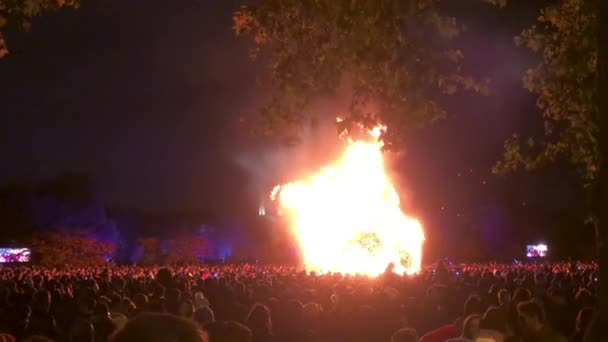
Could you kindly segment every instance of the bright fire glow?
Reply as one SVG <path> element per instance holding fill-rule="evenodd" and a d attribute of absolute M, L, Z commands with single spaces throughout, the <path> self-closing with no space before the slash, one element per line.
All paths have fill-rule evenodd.
<path fill-rule="evenodd" d="M 344 153 L 334 164 L 323 168 L 317 173 L 305 179 L 283 185 L 276 186 L 271 195 L 271 199 L 278 201 L 279 210 L 287 215 L 292 232 L 298 242 L 306 270 L 320 272 L 337 272 L 375 276 L 383 273 L 390 262 L 394 263 L 394 272 L 413 274 L 420 270 L 424 233 L 420 222 L 407 216 L 401 211 L 399 197 L 385 170 L 381 143 L 377 140 L 384 127 L 380 126 L 368 132 L 370 136 L 369 141 L 348 139 Z"/>

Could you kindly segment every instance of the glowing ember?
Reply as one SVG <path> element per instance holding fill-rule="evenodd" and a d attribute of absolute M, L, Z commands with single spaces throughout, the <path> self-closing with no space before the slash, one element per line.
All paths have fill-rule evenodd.
<path fill-rule="evenodd" d="M 344 153 L 338 161 L 306 179 L 275 187 L 271 195 L 271 200 L 278 200 L 279 210 L 285 213 L 289 219 L 292 231 L 299 244 L 307 271 L 356 273 L 374 276 L 382 273 L 390 262 L 395 264 L 394 272 L 411 274 L 420 271 L 422 245 L 424 240 L 422 225 L 416 220 L 405 215 L 400 208 L 398 195 L 384 168 L 384 162 L 381 150 L 383 144 L 377 140 L 384 127 L 378 127 L 369 131 L 370 141 L 349 139 Z"/>

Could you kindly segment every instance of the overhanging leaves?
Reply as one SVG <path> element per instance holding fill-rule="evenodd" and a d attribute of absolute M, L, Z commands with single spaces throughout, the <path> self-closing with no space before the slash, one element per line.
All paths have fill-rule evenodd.
<path fill-rule="evenodd" d="M 526 147 L 518 137 L 511 138 L 505 144 L 505 153 L 502 160 L 495 165 L 494 172 L 500 174 L 511 172 L 522 168 L 535 169 L 555 161 L 558 157 L 564 157 L 576 166 L 586 184 L 592 183 L 597 177 L 599 161 L 598 125 L 597 90 L 596 86 L 598 50 L 597 41 L 598 20 L 597 16 L 599 1 L 567 0 L 542 9 L 536 24 L 525 30 L 515 39 L 517 45 L 526 47 L 542 55 L 542 62 L 529 69 L 523 77 L 523 84 L 526 89 L 538 95 L 537 106 L 541 112 L 544 125 L 544 136 L 531 146 Z"/>
<path fill-rule="evenodd" d="M 47 11 L 51 11 L 65 6 L 76 7 L 80 4 L 80 0 L 0 0 L 0 59 L 9 52 L 5 39 L 6 30 L 11 28 L 28 30 L 32 19 Z"/>
<path fill-rule="evenodd" d="M 234 29 L 237 35 L 248 37 L 253 44 L 252 56 L 256 57 L 263 53 L 269 56 L 273 92 L 273 98 L 262 110 L 263 132 L 267 134 L 293 132 L 314 118 L 315 113 L 309 113 L 311 102 L 320 98 L 334 96 L 337 89 L 345 84 L 350 88 L 349 108 L 343 115 L 342 125 L 383 122 L 389 128 L 382 138 L 389 146 L 393 146 L 411 130 L 430 124 L 445 116 L 445 111 L 434 102 L 439 93 L 454 94 L 460 89 L 482 92 L 488 91 L 486 85 L 460 73 L 459 64 L 463 57 L 462 51 L 445 49 L 444 40 L 457 36 L 463 30 L 454 18 L 441 15 L 437 10 L 437 0 L 416 0 L 340 1 L 326 0 L 285 2 L 277 0 L 266 0 L 256 7 L 243 7 L 234 14 Z"/>

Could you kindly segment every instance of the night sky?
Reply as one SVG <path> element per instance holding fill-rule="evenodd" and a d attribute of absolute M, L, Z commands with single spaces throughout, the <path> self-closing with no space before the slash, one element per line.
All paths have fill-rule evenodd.
<path fill-rule="evenodd" d="M 256 75 L 263 75 L 263 69 L 247 59 L 247 43 L 234 37 L 230 15 L 242 4 L 243 0 L 217 1 L 188 0 L 170 1 L 142 0 L 87 0 L 79 10 L 65 10 L 36 19 L 30 33 L 13 33 L 8 37 L 12 53 L 0 61 L 0 153 L 3 163 L 0 173 L 0 183 L 46 179 L 65 171 L 83 172 L 92 176 L 108 206 L 140 208 L 159 211 L 211 208 L 223 213 L 241 215 L 255 204 L 268 185 L 281 181 L 302 166 L 314 167 L 329 157 L 318 152 L 319 142 L 333 140 L 334 129 L 313 132 L 303 145 L 292 150 L 247 136 L 246 123 L 254 116 L 267 91 L 255 87 Z M 534 7 L 512 8 L 520 19 L 514 22 L 504 19 L 508 16 L 472 1 L 457 1 L 461 7 L 445 9 L 459 16 L 468 25 L 468 32 L 457 43 L 465 53 L 465 71 L 491 78 L 493 95 L 486 97 L 464 94 L 445 100 L 450 117 L 433 128 L 421 132 L 398 160 L 393 171 L 409 207 L 428 221 L 441 216 L 450 220 L 485 206 L 505 206 L 517 203 L 523 206 L 560 208 L 582 202 L 573 173 L 560 166 L 538 173 L 501 180 L 490 174 L 490 166 L 500 157 L 503 140 L 515 131 L 525 134 L 539 131 L 540 120 L 535 111 L 534 97 L 521 88 L 521 72 L 535 61 L 534 55 L 513 45 L 513 36 L 535 18 Z"/>

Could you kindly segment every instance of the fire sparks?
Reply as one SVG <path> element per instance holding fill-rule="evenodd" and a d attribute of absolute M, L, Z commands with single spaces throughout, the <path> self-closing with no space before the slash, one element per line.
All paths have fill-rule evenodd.
<path fill-rule="evenodd" d="M 391 262 L 395 265 L 394 272 L 412 274 L 420 271 L 422 248 L 424 234 L 421 224 L 415 219 L 408 217 L 401 211 L 399 197 L 385 170 L 381 143 L 377 139 L 385 128 L 380 126 L 368 131 L 369 139 L 348 139 L 344 153 L 334 164 L 323 168 L 317 173 L 305 179 L 283 185 L 276 186 L 271 195 L 271 199 L 278 201 L 279 209 L 287 216 L 293 234 L 298 242 L 307 271 L 328 272 L 337 272 L 375 276 L 382 273 Z"/>

